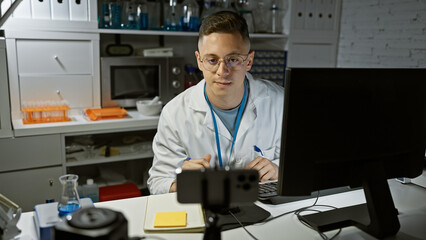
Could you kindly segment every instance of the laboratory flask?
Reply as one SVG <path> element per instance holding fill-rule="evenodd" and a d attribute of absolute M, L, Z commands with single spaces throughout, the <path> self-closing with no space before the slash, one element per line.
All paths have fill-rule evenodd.
<path fill-rule="evenodd" d="M 60 177 L 59 176 L 59 180 L 62 186 L 62 190 L 58 204 L 58 208 L 59 214 L 60 216 L 64 216 L 69 214 L 77 210 L 81 207 L 80 204 L 80 200 L 77 189 L 78 181 L 77 183 L 78 177 L 79 176 L 72 174 L 68 174 Z"/>

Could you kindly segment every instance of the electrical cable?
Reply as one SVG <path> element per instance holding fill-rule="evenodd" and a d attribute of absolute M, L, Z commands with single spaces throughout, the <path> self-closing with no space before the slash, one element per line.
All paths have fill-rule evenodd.
<path fill-rule="evenodd" d="M 251 232 L 246 229 L 246 228 L 238 219 L 230 210 L 229 212 L 240 225 L 254 240 L 258 240 L 259 239 L 255 237 Z"/>

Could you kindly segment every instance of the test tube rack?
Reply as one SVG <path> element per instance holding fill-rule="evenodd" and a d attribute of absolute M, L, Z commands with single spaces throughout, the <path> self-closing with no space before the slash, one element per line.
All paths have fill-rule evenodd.
<path fill-rule="evenodd" d="M 65 104 L 60 105 L 48 106 L 40 106 L 22 107 L 21 112 L 22 110 L 23 116 L 23 123 L 26 124 L 42 123 L 61 122 L 72 121 L 68 116 L 68 111 L 71 109 Z"/>

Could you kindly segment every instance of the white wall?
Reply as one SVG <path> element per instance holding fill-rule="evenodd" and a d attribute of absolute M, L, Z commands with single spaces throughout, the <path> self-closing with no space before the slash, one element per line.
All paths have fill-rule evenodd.
<path fill-rule="evenodd" d="M 426 0 L 343 0 L 339 41 L 337 67 L 405 67 L 409 68 L 414 67 L 426 68 Z"/>

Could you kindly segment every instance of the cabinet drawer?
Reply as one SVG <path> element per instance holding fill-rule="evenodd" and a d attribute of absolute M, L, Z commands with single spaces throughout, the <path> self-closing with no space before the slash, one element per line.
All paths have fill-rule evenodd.
<path fill-rule="evenodd" d="M 20 91 L 21 103 L 28 101 L 53 100 L 59 100 L 62 98 L 68 101 L 71 108 L 84 108 L 93 106 L 92 87 L 92 77 L 87 75 L 79 75 L 65 76 L 60 76 L 20 77 Z"/>
<path fill-rule="evenodd" d="M 33 211 L 36 204 L 42 204 L 48 199 L 53 199 L 57 201 L 60 195 L 62 187 L 58 179 L 62 174 L 62 167 L 50 167 L 48 168 L 44 168 L 29 170 L 0 173 L 0 187 L 1 193 L 17 204 L 22 207 L 24 212 Z"/>
<path fill-rule="evenodd" d="M 49 166 L 57 165 L 61 164 L 61 155 L 60 134 L 56 135 L 46 135 L 30 137 L 21 137 L 0 139 L 0 150 L 1 154 L 0 163 L 0 172 L 16 170 Z"/>
<path fill-rule="evenodd" d="M 93 53 L 91 41 L 87 40 L 34 40 L 20 39 L 16 41 L 17 47 L 17 53 L 19 74 L 35 74 L 39 73 L 44 74 L 92 74 L 92 69 L 93 61 L 92 57 Z"/>

